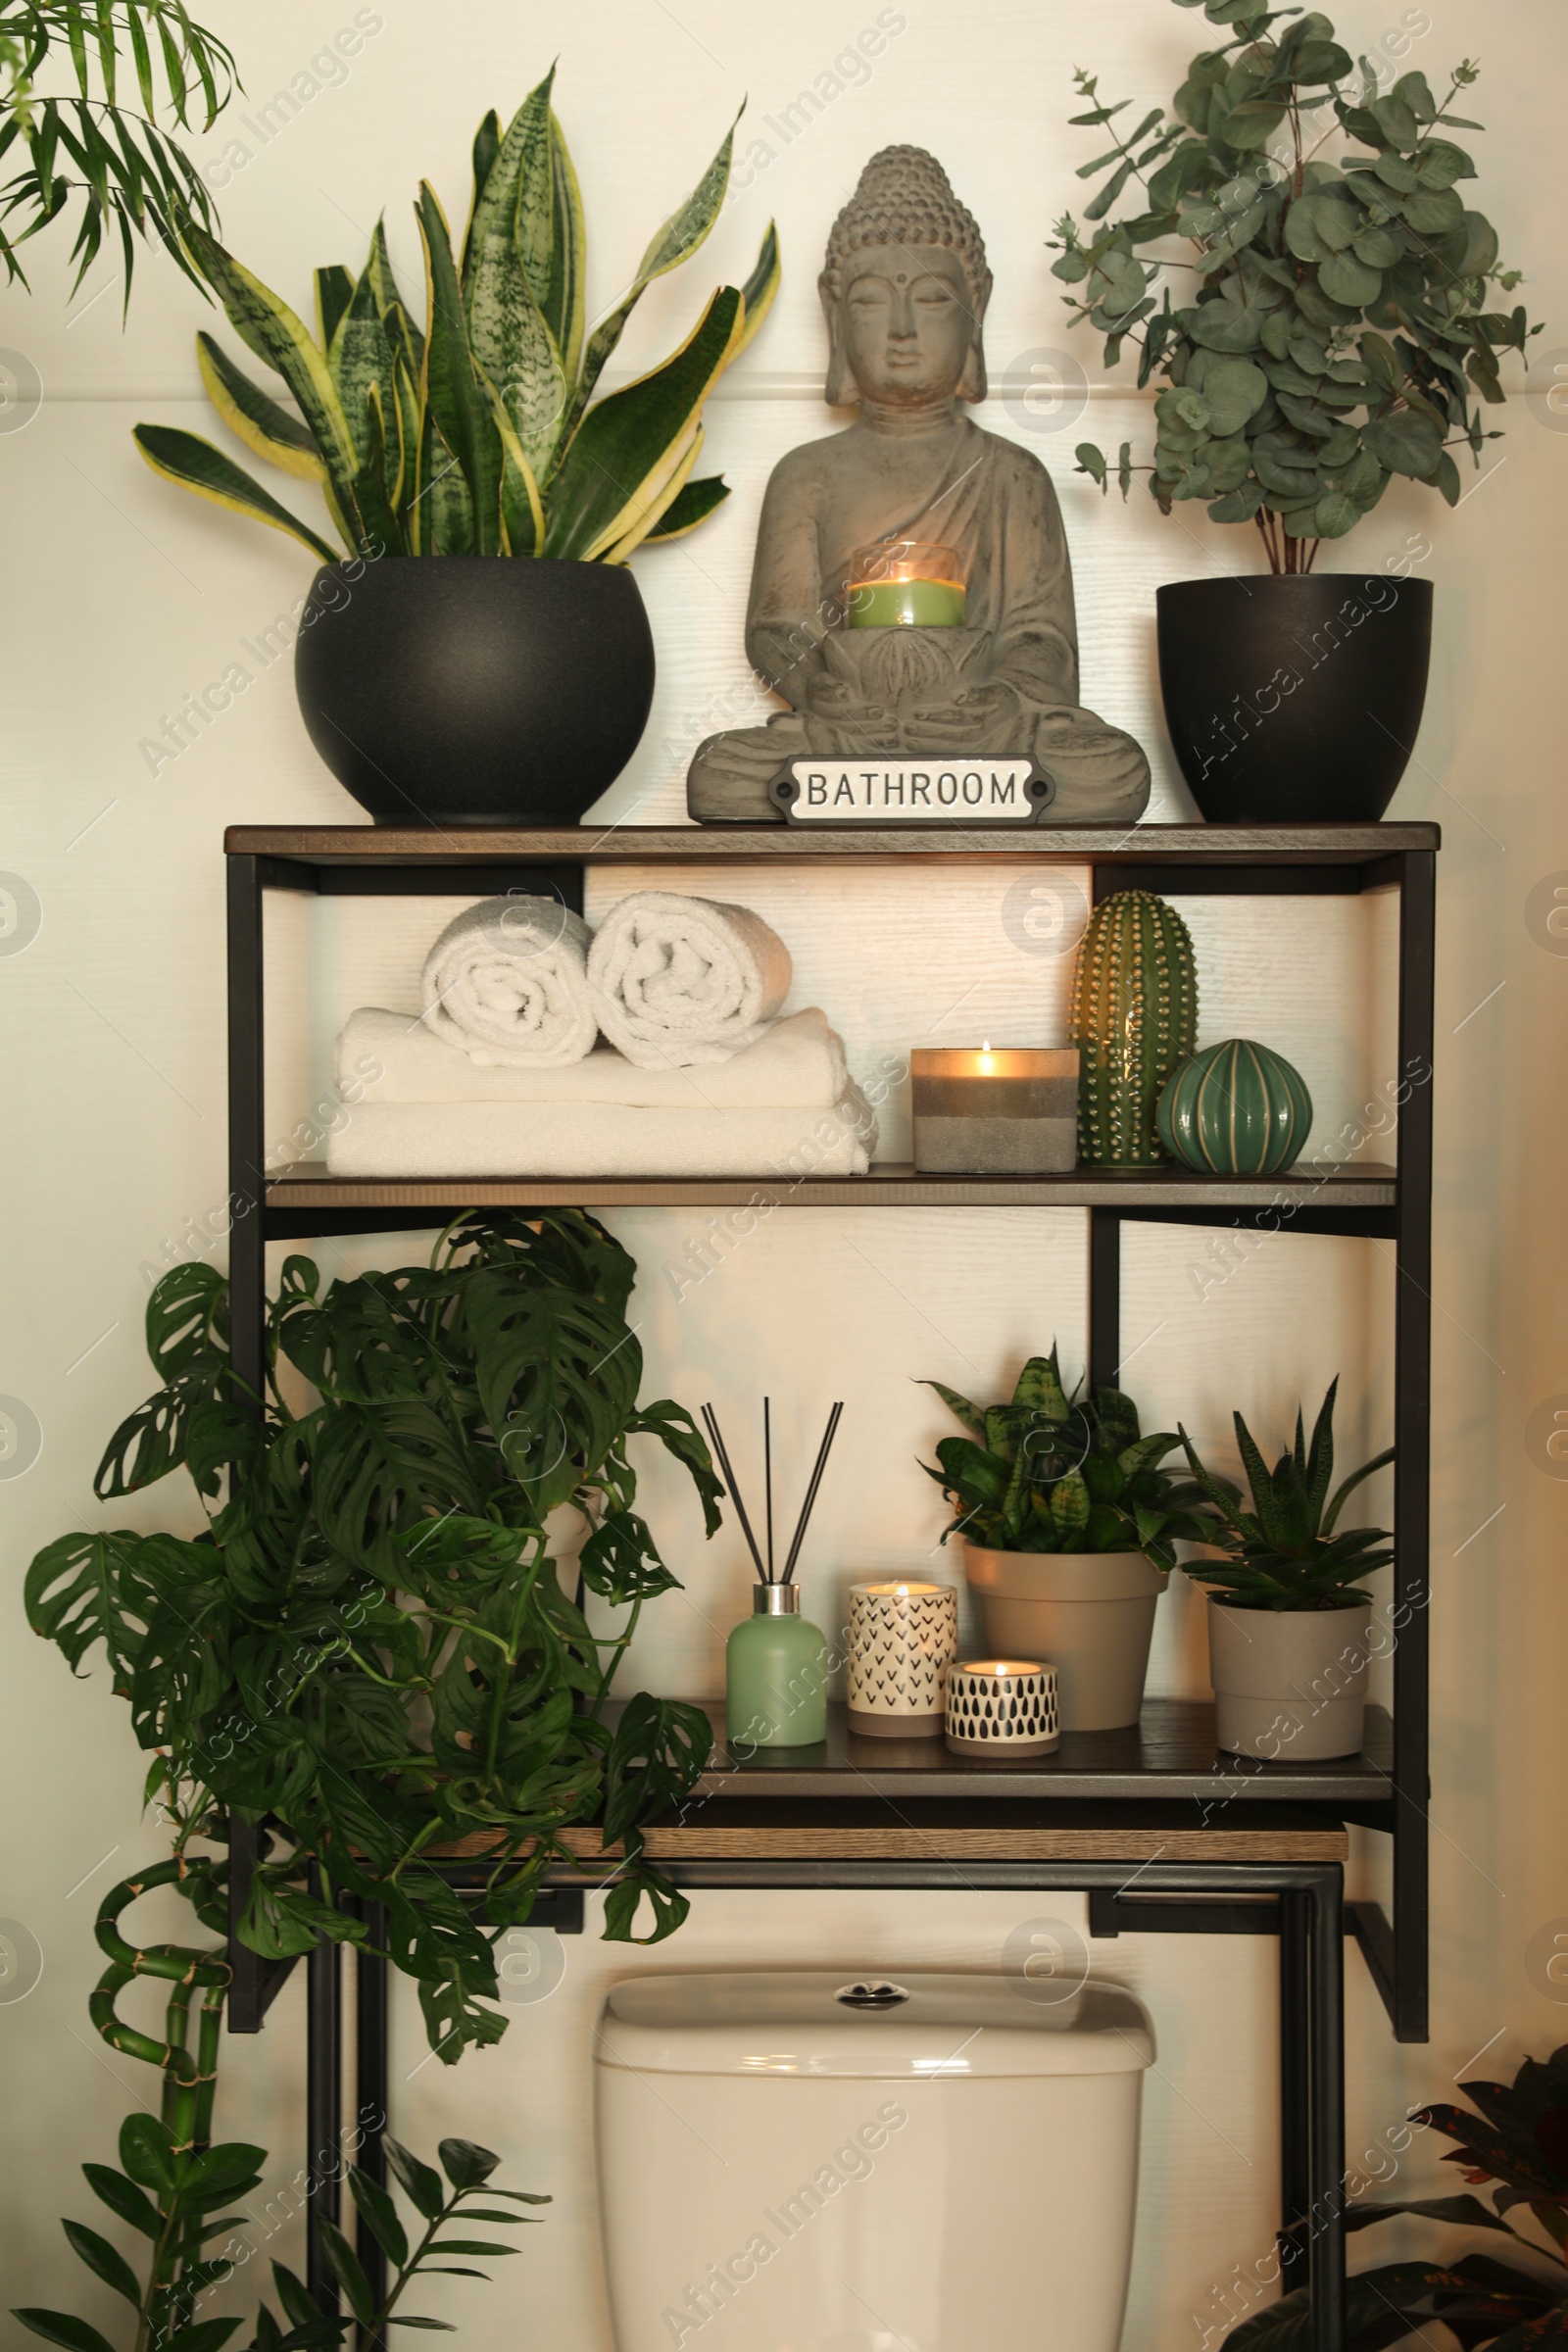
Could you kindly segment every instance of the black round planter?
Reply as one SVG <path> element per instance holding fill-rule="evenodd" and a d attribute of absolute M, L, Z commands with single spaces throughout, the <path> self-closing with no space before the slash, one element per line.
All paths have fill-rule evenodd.
<path fill-rule="evenodd" d="M 1171 584 L 1157 590 L 1159 666 L 1164 708 L 1178 761 L 1204 818 L 1215 823 L 1369 822 L 1380 820 L 1404 771 L 1421 720 L 1430 658 L 1432 584 L 1385 575 L 1314 574 L 1209 579 Z"/>
<path fill-rule="evenodd" d="M 539 559 L 417 557 L 325 566 L 317 574 L 296 650 L 296 689 L 307 731 L 326 765 L 378 824 L 490 826 L 574 823 L 625 766 L 647 723 L 656 672 L 652 637 L 637 584 L 625 567 Z"/>

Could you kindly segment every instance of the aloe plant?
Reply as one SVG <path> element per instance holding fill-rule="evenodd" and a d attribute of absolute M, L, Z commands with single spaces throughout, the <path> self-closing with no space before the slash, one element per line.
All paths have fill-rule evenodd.
<path fill-rule="evenodd" d="M 1094 443 L 1079 445 L 1077 466 L 1106 490 L 1113 472 L 1126 498 L 1133 472 L 1145 470 L 1158 506 L 1201 499 L 1214 521 L 1255 525 L 1274 573 L 1310 571 L 1319 540 L 1343 538 L 1377 505 L 1394 475 L 1412 477 L 1459 504 L 1458 452 L 1482 459 L 1482 405 L 1501 405 L 1500 355 L 1523 352 L 1540 329 L 1512 297 L 1523 273 L 1500 267 L 1497 231 L 1459 192 L 1476 167 L 1450 133 L 1483 127 L 1452 111 L 1480 69 L 1462 60 L 1440 98 L 1418 71 L 1384 89 L 1367 60 L 1357 86 L 1352 58 L 1320 11 L 1271 10 L 1264 0 L 1175 0 L 1220 28 L 1220 43 L 1194 56 L 1170 112 L 1155 106 L 1129 131 L 1113 122 L 1129 102 L 1104 103 L 1094 75 L 1076 75 L 1087 110 L 1071 119 L 1111 138 L 1111 150 L 1079 168 L 1080 178 L 1104 180 L 1078 225 L 1069 215 L 1056 223 L 1054 274 L 1068 285 L 1071 318 L 1104 332 L 1106 367 L 1115 365 L 1128 338 L 1140 348 L 1139 386 L 1159 378 L 1152 469 L 1134 466 L 1129 443 L 1114 464 Z M 1133 214 L 1108 220 L 1131 180 Z M 1173 259 L 1174 239 L 1189 239 L 1194 258 Z"/>
<path fill-rule="evenodd" d="M 249 349 L 283 378 L 297 415 L 261 387 L 205 332 L 197 336 L 202 378 L 220 418 L 257 455 L 319 486 L 343 547 L 335 548 L 210 442 L 174 427 L 139 423 L 133 436 L 151 468 L 207 499 L 297 537 L 322 561 L 385 555 L 510 556 L 621 563 L 644 541 L 673 539 L 696 527 L 728 494 L 719 477 L 696 477 L 706 393 L 756 333 L 779 286 L 778 240 L 771 222 L 746 286 L 717 288 L 688 339 L 663 364 L 595 402 L 601 375 L 643 290 L 693 254 L 713 226 L 729 180 L 733 125 L 696 187 L 653 237 L 624 295 L 590 333 L 585 315 L 586 231 L 576 177 L 551 103 L 554 68 L 518 109 L 504 136 L 494 111 L 482 121 L 473 145 L 473 200 L 460 256 L 434 190 L 422 181 L 416 211 L 423 249 L 425 325 L 421 331 L 395 280 L 382 220 L 358 278 L 338 265 L 315 272 L 318 336 L 187 213 L 179 221 L 184 250 Z"/>
<path fill-rule="evenodd" d="M 1120 1391 L 1102 1389 L 1089 1401 L 1063 1392 L 1055 1347 L 1048 1356 L 1031 1356 L 1020 1374 L 1010 1401 L 982 1408 L 937 1381 L 927 1381 L 970 1434 L 937 1444 L 938 1467 L 921 1464 L 955 1504 L 958 1514 L 942 1535 L 961 1534 L 970 1545 L 996 1550 L 1036 1553 L 1138 1551 L 1166 1572 L 1175 1565 L 1175 1541 L 1213 1542 L 1210 1512 L 1199 1489 L 1158 1467 L 1180 1441 L 1169 1432 L 1141 1436 L 1137 1404 Z"/>
<path fill-rule="evenodd" d="M 1355 1487 L 1396 1458 L 1390 1446 L 1349 1474 L 1330 1497 L 1334 1461 L 1333 1419 L 1338 1378 L 1328 1388 L 1308 1446 L 1298 1409 L 1293 1447 L 1270 1472 L 1240 1411 L 1233 1417 L 1253 1509 L 1243 1511 L 1222 1481 L 1204 1468 L 1184 1427 L 1178 1432 L 1196 1482 L 1218 1515 L 1218 1528 L 1209 1538 L 1228 1557 L 1195 1564 L 1190 1573 L 1202 1585 L 1218 1588 L 1232 1606 L 1295 1612 L 1364 1604 L 1371 1598 L 1356 1582 L 1393 1560 L 1389 1531 L 1365 1527 L 1335 1533 L 1341 1509 Z"/>

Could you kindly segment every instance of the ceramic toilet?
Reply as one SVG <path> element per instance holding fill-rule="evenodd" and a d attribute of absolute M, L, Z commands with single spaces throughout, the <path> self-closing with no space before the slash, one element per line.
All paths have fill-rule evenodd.
<path fill-rule="evenodd" d="M 618 1984 L 607 1999 L 595 2050 L 597 2158 L 606 2272 L 617 2352 L 660 2352 L 700 2343 L 706 2352 L 966 2352 L 978 2345 L 1039 2344 L 1047 2352 L 1117 2352 L 1133 2240 L 1142 2074 L 1155 2054 L 1150 2022 L 1139 2002 L 1123 1989 L 1090 1984 L 1057 2001 L 1016 1979 L 917 1972 L 861 1981 L 807 1972 L 643 1977 Z"/>

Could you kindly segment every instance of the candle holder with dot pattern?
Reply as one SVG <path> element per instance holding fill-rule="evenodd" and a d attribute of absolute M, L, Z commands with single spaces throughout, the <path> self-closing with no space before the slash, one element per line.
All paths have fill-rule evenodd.
<path fill-rule="evenodd" d="M 1059 1745 L 1060 1728 L 1056 1670 L 1052 1664 L 1011 1659 L 959 1662 L 951 1668 L 947 1677 L 946 1740 L 953 1752 L 996 1758 L 1050 1752 Z"/>

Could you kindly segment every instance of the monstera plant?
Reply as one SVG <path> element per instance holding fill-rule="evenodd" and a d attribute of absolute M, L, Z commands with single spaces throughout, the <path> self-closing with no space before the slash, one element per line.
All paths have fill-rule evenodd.
<path fill-rule="evenodd" d="M 676 1585 L 640 1514 L 628 1446 L 643 1435 L 666 1446 L 694 1477 L 711 1533 L 720 1490 L 691 1417 L 669 1400 L 637 1405 L 642 1351 L 625 1316 L 635 1262 L 593 1218 L 572 1209 L 459 1220 L 427 1263 L 321 1284 L 312 1261 L 291 1257 L 269 1314 L 267 1397 L 236 1394 L 228 1353 L 226 1284 L 203 1263 L 173 1268 L 148 1301 L 148 1346 L 162 1385 L 110 1441 L 94 1490 L 112 1501 L 184 1467 L 210 1516 L 200 1536 L 73 1531 L 39 1552 L 25 1583 L 29 1623 L 76 1668 L 101 1649 L 150 1764 L 146 1788 L 174 1831 L 174 1861 L 158 1866 L 210 1925 L 220 1921 L 228 1816 L 257 1825 L 266 1848 L 237 1933 L 255 1951 L 277 1958 L 312 1948 L 320 1936 L 363 1942 L 366 1924 L 336 1898 L 385 1906 L 390 1958 L 416 1982 L 432 2042 L 446 2063 L 503 2034 L 491 1940 L 428 1857 L 461 1839 L 486 1870 L 485 1915 L 493 1933 L 524 1920 L 546 1872 L 573 1861 L 587 1824 L 625 1851 L 607 1898 L 607 1936 L 629 1939 L 646 1897 L 655 1940 L 680 1924 L 687 1902 L 644 1858 L 640 1825 L 690 1788 L 708 1756 L 709 1725 L 699 1710 L 638 1693 L 611 1720 L 611 1682 L 646 1602 Z M 115 2014 L 115 1995 L 134 1975 L 167 1975 L 181 1988 L 178 2042 L 201 1985 L 201 2047 L 181 2057 L 187 2084 L 209 2075 L 227 1974 L 220 1953 L 184 1952 L 167 1968 L 120 1936 L 118 1914 L 154 1880 L 144 1872 L 107 1898 L 99 1936 L 112 1965 L 94 2001 L 94 2021 L 115 2046 L 143 2057 L 164 2051 Z M 551 1516 L 568 1505 L 582 1521 L 576 1597 L 557 1580 Z M 597 1632 L 584 1613 L 585 1592 L 628 1613 L 615 1633 Z"/>
<path fill-rule="evenodd" d="M 733 131 L 726 136 L 695 190 L 655 234 L 623 294 L 590 333 L 586 324 L 586 228 L 575 173 L 551 103 L 554 68 L 502 132 L 494 111 L 482 121 L 473 145 L 473 199 L 460 254 L 434 189 L 422 181 L 416 212 L 424 260 L 422 329 L 394 278 L 383 222 L 358 276 L 336 265 L 316 271 L 318 335 L 191 217 L 181 222 L 184 248 L 249 351 L 281 376 L 298 414 L 284 408 L 204 332 L 197 337 L 203 380 L 221 420 L 258 456 L 319 486 L 342 548 L 334 548 L 210 443 L 178 428 L 140 423 L 134 438 L 152 468 L 205 497 L 293 535 L 324 560 L 384 555 L 543 556 L 619 564 L 648 538 L 672 538 L 696 526 L 727 494 L 721 480 L 691 478 L 703 445 L 702 404 L 712 383 L 757 332 L 779 283 L 777 244 L 771 224 L 745 289 L 720 287 L 681 349 L 636 381 L 589 405 L 643 290 L 691 256 L 710 231 L 727 188 Z"/>
<path fill-rule="evenodd" d="M 1522 273 L 1500 267 L 1497 230 L 1461 193 L 1476 166 L 1455 135 L 1482 127 L 1454 111 L 1479 70 L 1463 60 L 1439 97 L 1419 70 L 1385 84 L 1380 69 L 1354 61 L 1320 11 L 1272 10 L 1258 0 L 1174 0 L 1203 13 L 1222 37 L 1194 58 L 1173 102 L 1122 123 L 1130 101 L 1105 102 L 1095 76 L 1079 73 L 1080 123 L 1112 141 L 1079 172 L 1102 183 L 1078 221 L 1062 218 L 1054 241 L 1072 321 L 1102 332 L 1107 367 L 1136 346 L 1139 386 L 1156 385 L 1152 465 L 1081 444 L 1078 468 L 1125 495 L 1141 470 L 1163 513 L 1197 501 L 1216 522 L 1253 525 L 1273 575 L 1309 574 L 1321 542 L 1344 540 L 1402 476 L 1460 503 L 1462 456 L 1479 464 L 1490 433 L 1482 415 L 1504 400 L 1499 364 L 1541 331 L 1514 297 Z M 1285 606 L 1247 583 L 1179 583 L 1160 592 L 1161 675 L 1176 753 L 1203 814 L 1218 821 L 1364 820 L 1381 816 L 1413 745 L 1427 674 L 1430 584 L 1386 581 L 1391 609 L 1363 593 L 1346 615 L 1344 582 Z M 1327 650 L 1352 649 L 1319 678 Z"/>

